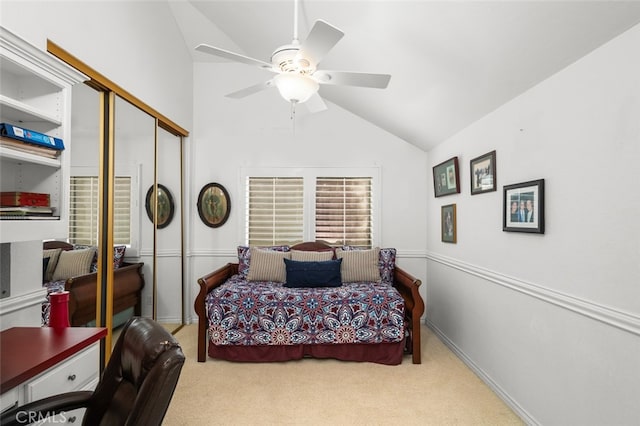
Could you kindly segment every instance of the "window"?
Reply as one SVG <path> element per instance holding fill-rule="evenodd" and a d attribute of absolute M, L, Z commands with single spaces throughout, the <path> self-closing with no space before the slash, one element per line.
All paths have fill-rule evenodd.
<path fill-rule="evenodd" d="M 98 245 L 98 176 L 71 176 L 70 216 L 69 225 L 69 241 L 75 244 Z M 131 176 L 117 176 L 115 180 L 114 195 L 114 244 L 131 245 Z"/>
<path fill-rule="evenodd" d="M 245 179 L 247 194 L 245 202 L 246 224 L 246 241 L 251 246 L 261 246 L 287 244 L 303 241 L 323 240 L 333 245 L 351 245 L 369 248 L 375 245 L 375 217 L 378 210 L 374 195 L 377 169 L 364 169 L 367 173 L 357 176 L 346 176 L 343 169 L 321 169 L 309 168 L 292 170 L 286 169 L 270 169 L 248 170 L 242 173 Z M 342 175 L 330 176 L 328 170 L 335 171 Z"/>
<path fill-rule="evenodd" d="M 303 237 L 303 178 L 257 177 L 249 178 L 248 205 L 249 220 L 248 225 L 248 237 L 249 245 L 261 246 L 285 244 L 294 241 L 301 241 Z"/>
<path fill-rule="evenodd" d="M 372 226 L 371 177 L 346 177 L 342 178 L 320 177 L 316 179 L 315 204 L 315 239 L 326 241 L 333 245 L 348 245 L 359 246 L 368 248 L 372 246 Z"/>

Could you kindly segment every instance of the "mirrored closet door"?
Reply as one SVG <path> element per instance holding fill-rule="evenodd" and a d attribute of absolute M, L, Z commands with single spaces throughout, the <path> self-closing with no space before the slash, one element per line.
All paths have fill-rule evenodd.
<path fill-rule="evenodd" d="M 189 133 L 49 40 L 47 46 L 48 51 L 90 77 L 87 84 L 76 85 L 73 90 L 72 119 L 74 127 L 71 172 L 72 176 L 98 176 L 98 180 L 106 180 L 109 184 L 101 184 L 102 191 L 98 204 L 102 206 L 111 205 L 108 209 L 99 208 L 96 217 L 90 219 L 101 236 L 98 240 L 98 250 L 113 251 L 113 245 L 127 244 L 126 262 L 144 262 L 143 270 L 145 285 L 142 291 L 142 315 L 156 319 L 174 333 L 183 325 L 184 253 L 183 139 Z M 106 297 L 113 294 L 114 281 L 111 267 L 109 271 L 98 270 L 99 285 L 108 290 L 97 292 Z M 99 311 L 112 313 L 113 300 L 108 304 L 105 298 Z M 105 326 L 113 321 L 97 318 L 97 325 Z M 113 341 L 111 329 L 106 343 Z M 170 209 L 172 218 L 166 217 Z M 122 191 L 123 185 L 130 192 Z"/>
<path fill-rule="evenodd" d="M 114 200 L 114 239 L 119 230 L 126 231 L 120 224 L 131 222 L 131 245 L 138 254 L 140 261 L 144 263 L 145 286 L 143 290 L 143 315 L 153 318 L 164 325 L 170 331 L 175 331 L 182 326 L 183 273 L 182 260 L 182 153 L 181 139 L 158 126 L 155 118 L 116 95 L 115 114 L 115 173 L 116 181 L 130 176 L 132 182 L 137 182 L 139 187 L 134 187 L 131 209 L 118 208 L 118 200 Z"/>
<path fill-rule="evenodd" d="M 153 223 L 145 213 L 145 191 L 153 185 L 155 179 L 154 166 L 155 161 L 154 157 L 156 126 L 154 118 L 120 97 L 115 95 L 114 166 L 114 243 L 117 244 L 127 238 L 128 232 L 129 241 L 126 253 L 130 259 L 144 263 L 143 270 L 145 284 L 142 290 L 142 316 L 153 318 L 153 296 L 154 267 L 153 244 L 154 234 Z M 131 194 L 128 204 L 117 198 L 126 196 L 117 188 L 126 185 L 129 178 Z M 118 234 L 122 235 L 122 239 L 118 239 Z M 129 230 L 125 227 L 129 223 Z M 114 285 L 118 284 L 116 279 Z"/>
<path fill-rule="evenodd" d="M 171 331 L 175 331 L 181 327 L 183 323 L 183 216 L 182 206 L 183 202 L 182 183 L 182 146 L 180 138 L 173 135 L 162 128 L 158 128 L 157 151 L 158 213 L 162 212 L 162 216 L 158 218 L 158 225 L 156 229 L 156 265 L 155 284 L 156 288 L 155 307 L 155 319 Z"/>

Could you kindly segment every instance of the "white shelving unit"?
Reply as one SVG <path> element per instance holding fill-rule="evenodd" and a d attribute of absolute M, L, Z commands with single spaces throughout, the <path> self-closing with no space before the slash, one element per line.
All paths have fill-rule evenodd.
<path fill-rule="evenodd" d="M 0 220 L 0 242 L 15 242 L 68 237 L 69 188 L 71 105 L 71 87 L 88 78 L 46 52 L 30 44 L 5 28 L 0 26 L 0 121 L 60 138 L 65 143 L 65 149 L 58 158 L 53 159 L 0 146 L 0 191 L 14 191 L 44 193 L 50 194 L 51 206 L 55 208 L 55 218 L 43 220 Z"/>

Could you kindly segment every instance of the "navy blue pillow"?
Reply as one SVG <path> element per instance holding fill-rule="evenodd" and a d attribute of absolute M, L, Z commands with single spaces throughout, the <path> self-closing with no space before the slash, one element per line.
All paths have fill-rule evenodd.
<path fill-rule="evenodd" d="M 295 261 L 288 259 L 284 259 L 286 270 L 286 281 L 284 286 L 290 288 L 304 288 L 327 287 L 338 287 L 342 285 L 341 273 L 340 272 L 342 259 L 323 261 Z"/>

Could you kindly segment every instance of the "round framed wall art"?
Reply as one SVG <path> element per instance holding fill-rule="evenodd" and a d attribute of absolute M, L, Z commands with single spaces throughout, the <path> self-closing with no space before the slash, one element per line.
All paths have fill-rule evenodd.
<path fill-rule="evenodd" d="M 225 188 L 218 183 L 207 183 L 200 191 L 198 198 L 198 213 L 204 224 L 211 228 L 217 228 L 223 225 L 227 220 L 231 211 L 231 201 L 229 198 L 229 194 Z"/>
<path fill-rule="evenodd" d="M 173 218 L 174 214 L 174 202 L 170 192 L 163 184 L 157 184 L 158 189 L 157 200 L 157 228 L 160 229 L 164 228 L 169 225 Z M 154 218 L 154 210 L 153 206 L 154 190 L 155 185 L 152 185 L 147 192 L 145 202 L 145 206 L 147 215 L 153 224 Z"/>
<path fill-rule="evenodd" d="M 230 209 L 231 205 L 229 195 L 226 189 L 221 185 L 217 183 L 209 183 L 201 189 L 198 197 L 197 206 L 198 213 L 202 221 L 208 226 L 214 228 L 222 226 L 227 220 L 230 214 Z"/>

